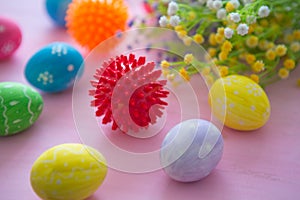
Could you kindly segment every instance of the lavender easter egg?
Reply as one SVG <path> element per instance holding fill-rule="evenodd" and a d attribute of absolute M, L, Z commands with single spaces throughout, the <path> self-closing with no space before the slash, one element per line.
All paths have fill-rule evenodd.
<path fill-rule="evenodd" d="M 56 25 L 64 27 L 66 23 L 65 19 L 67 8 L 68 10 L 68 5 L 73 1 L 71 0 L 46 0 L 46 10 L 48 14 L 53 21 Z"/>
<path fill-rule="evenodd" d="M 65 43 L 60 42 L 56 42 L 48 45 L 44 47 L 34 54 L 30 59 L 26 65 L 25 70 L 25 76 L 29 83 L 35 87 L 45 92 L 50 92 L 50 93 L 63 91 L 72 86 L 81 66 L 83 63 L 83 58 L 81 54 L 73 47 Z"/>
<path fill-rule="evenodd" d="M 21 31 L 18 25 L 14 22 L 8 19 L 1 17 L 0 18 L 0 60 L 3 60 L 9 57 L 17 50 L 20 45 L 22 40 L 22 36 Z"/>
<path fill-rule="evenodd" d="M 0 136 L 6 136 L 13 135 L 22 131 L 28 128 L 34 124 L 40 115 L 42 111 L 43 107 L 43 100 L 40 94 L 29 86 L 24 85 L 20 83 L 8 82 L 2 82 L 0 85 Z"/>
<path fill-rule="evenodd" d="M 217 165 L 221 159 L 223 152 L 223 140 L 220 131 L 215 125 L 208 121 L 199 119 L 192 119 L 180 123 L 173 127 L 166 136 L 162 144 L 160 155 L 161 164 L 166 174 L 167 174 L 174 180 L 182 182 L 192 182 L 200 180 L 209 175 L 211 172 Z"/>

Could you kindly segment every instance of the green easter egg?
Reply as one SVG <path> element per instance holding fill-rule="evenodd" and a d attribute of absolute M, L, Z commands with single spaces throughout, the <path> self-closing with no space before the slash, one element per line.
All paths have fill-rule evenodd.
<path fill-rule="evenodd" d="M 2 82 L 0 85 L 0 136 L 6 136 L 13 135 L 22 131 L 28 128 L 37 120 L 41 113 L 43 108 L 43 100 L 40 94 L 36 91 L 30 87 L 19 83 L 9 82 Z"/>

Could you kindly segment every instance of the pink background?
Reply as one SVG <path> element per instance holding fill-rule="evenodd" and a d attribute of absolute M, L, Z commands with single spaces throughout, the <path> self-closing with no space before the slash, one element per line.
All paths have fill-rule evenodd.
<path fill-rule="evenodd" d="M 195 199 L 224 200 L 263 200 L 300 199 L 300 139 L 299 128 L 300 110 L 299 106 L 300 92 L 295 83 L 300 73 L 300 69 L 296 69 L 288 80 L 277 83 L 267 88 L 267 93 L 271 101 L 272 113 L 270 121 L 260 130 L 248 133 L 235 131 L 224 128 L 223 133 L 225 144 L 224 155 L 220 163 L 210 176 L 200 182 L 189 184 L 184 184 L 173 181 L 164 174 L 162 170 L 156 172 L 144 174 L 127 174 L 110 169 L 104 183 L 89 200 L 103 200 L 128 199 L 132 200 L 163 199 Z M 34 126 L 22 133 L 12 137 L 0 138 L 0 199 L 11 200 L 21 199 L 32 200 L 39 199 L 31 189 L 29 178 L 31 166 L 37 157 L 46 150 L 58 144 L 76 142 L 81 143 L 77 134 L 72 116 L 72 89 L 59 94 L 42 94 L 45 102 L 45 107 L 41 116 Z M 14 81 L 28 84 L 23 75 L 24 67 L 29 58 L 44 45 L 54 41 L 62 41 L 69 42 L 78 47 L 63 29 L 56 28 L 47 15 L 44 8 L 44 1 L 36 0 L 10 0 L 0 2 L 0 14 L 17 22 L 21 27 L 23 34 L 23 41 L 20 47 L 12 58 L 6 61 L 0 62 L 0 81 Z M 140 10 L 139 6 L 136 1 L 130 0 L 131 4 L 136 4 L 132 10 Z"/>

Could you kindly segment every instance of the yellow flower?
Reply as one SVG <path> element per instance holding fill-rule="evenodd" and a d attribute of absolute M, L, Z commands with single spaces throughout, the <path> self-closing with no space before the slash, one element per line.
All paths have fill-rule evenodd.
<path fill-rule="evenodd" d="M 267 47 L 267 49 L 271 49 L 276 46 L 275 45 L 273 42 L 268 42 Z"/>
<path fill-rule="evenodd" d="M 228 57 L 228 52 L 221 51 L 223 52 L 219 53 L 219 55 L 218 56 L 220 61 L 223 61 L 227 59 Z"/>
<path fill-rule="evenodd" d="M 258 44 L 258 40 L 259 42 L 258 37 L 251 35 L 253 36 L 248 37 L 246 41 L 246 45 L 250 48 L 255 48 Z"/>
<path fill-rule="evenodd" d="M 209 75 L 211 71 L 210 67 L 206 67 L 202 69 L 201 73 L 204 75 Z"/>
<path fill-rule="evenodd" d="M 268 27 L 269 25 L 269 21 L 265 19 L 261 19 L 263 20 L 260 20 L 260 25 L 264 27 Z"/>
<path fill-rule="evenodd" d="M 298 42 L 293 42 L 290 47 L 293 52 L 297 52 L 300 51 L 300 43 Z"/>
<path fill-rule="evenodd" d="M 256 24 L 251 24 L 249 27 L 248 34 L 249 34 L 253 33 L 256 28 Z"/>
<path fill-rule="evenodd" d="M 186 68 L 181 68 L 179 71 L 179 72 L 181 76 L 184 80 L 189 81 L 190 79 L 190 77 L 185 69 Z"/>
<path fill-rule="evenodd" d="M 284 67 L 289 70 L 291 70 L 295 68 L 295 61 L 291 59 L 288 59 L 284 61 Z"/>
<path fill-rule="evenodd" d="M 230 41 L 226 40 L 222 45 L 221 50 L 224 52 L 231 52 L 232 50 L 232 43 Z"/>
<path fill-rule="evenodd" d="M 294 37 L 293 34 L 287 34 L 284 36 L 284 40 L 286 43 L 290 43 L 294 41 Z"/>
<path fill-rule="evenodd" d="M 201 44 L 205 41 L 204 40 L 203 36 L 199 34 L 195 34 L 193 38 L 196 43 Z"/>
<path fill-rule="evenodd" d="M 212 57 L 214 57 L 216 55 L 217 51 L 215 48 L 209 48 L 208 50 L 208 54 Z"/>
<path fill-rule="evenodd" d="M 256 73 L 258 73 L 264 70 L 264 65 L 263 61 L 259 61 L 261 60 L 257 61 L 252 65 L 252 71 Z"/>
<path fill-rule="evenodd" d="M 266 52 L 266 58 L 271 61 L 275 60 L 276 56 L 276 52 L 274 50 L 270 49 Z"/>
<path fill-rule="evenodd" d="M 258 75 L 254 74 L 251 74 L 250 77 L 254 82 L 259 83 L 260 80 Z"/>
<path fill-rule="evenodd" d="M 300 30 L 294 30 L 293 35 L 296 40 L 300 40 Z"/>
<path fill-rule="evenodd" d="M 162 68 L 168 68 L 170 65 L 170 63 L 168 62 L 169 61 L 163 60 L 160 65 L 161 65 Z"/>
<path fill-rule="evenodd" d="M 297 86 L 300 87 L 300 77 L 297 81 Z"/>
<path fill-rule="evenodd" d="M 235 10 L 235 9 L 234 5 L 230 2 L 228 2 L 225 7 L 225 8 L 227 12 L 231 12 Z"/>
<path fill-rule="evenodd" d="M 209 42 L 212 46 L 216 46 L 217 44 L 215 37 L 217 35 L 215 33 L 211 33 L 209 37 Z"/>
<path fill-rule="evenodd" d="M 278 73 L 278 76 L 282 79 L 287 79 L 289 75 L 289 71 L 287 69 L 283 68 L 281 68 Z"/>
<path fill-rule="evenodd" d="M 196 13 L 194 11 L 190 11 L 188 14 L 188 19 L 191 21 L 195 19 L 196 17 Z"/>
<path fill-rule="evenodd" d="M 184 62 L 188 65 L 191 64 L 192 60 L 193 62 L 194 56 L 191 54 L 186 54 L 184 58 Z"/>
<path fill-rule="evenodd" d="M 181 25 L 179 25 L 174 28 L 175 31 L 179 31 L 184 30 L 184 27 Z"/>
<path fill-rule="evenodd" d="M 224 77 L 228 75 L 229 71 L 227 66 L 221 66 L 219 69 L 219 73 L 221 77 Z"/>
<path fill-rule="evenodd" d="M 285 45 L 279 45 L 275 48 L 277 49 L 275 50 L 277 55 L 281 57 L 285 55 L 286 55 L 287 49 Z"/>
<path fill-rule="evenodd" d="M 183 41 L 186 46 L 190 46 L 192 42 L 193 41 L 191 37 L 185 37 L 184 36 Z"/>
<path fill-rule="evenodd" d="M 187 32 L 184 30 L 181 30 L 177 31 L 177 34 L 180 39 L 182 39 L 187 36 Z"/>
<path fill-rule="evenodd" d="M 246 57 L 246 62 L 249 64 L 253 64 L 256 60 L 256 59 L 255 55 L 251 54 L 247 54 Z"/>
<path fill-rule="evenodd" d="M 217 33 L 215 37 L 216 42 L 219 44 L 221 44 L 224 40 L 224 36 L 218 33 Z"/>
<path fill-rule="evenodd" d="M 268 47 L 269 42 L 266 40 L 260 40 L 258 44 L 258 45 L 261 50 L 265 50 L 269 48 Z"/>
<path fill-rule="evenodd" d="M 224 36 L 225 29 L 223 28 L 225 27 L 220 27 L 217 29 L 217 33 L 223 36 Z"/>

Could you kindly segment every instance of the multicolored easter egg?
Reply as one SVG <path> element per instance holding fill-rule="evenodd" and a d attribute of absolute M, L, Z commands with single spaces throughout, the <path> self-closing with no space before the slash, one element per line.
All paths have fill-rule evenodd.
<path fill-rule="evenodd" d="M 165 172 L 174 180 L 182 182 L 191 182 L 200 180 L 209 175 L 211 172 L 217 165 L 221 159 L 223 152 L 223 141 L 221 133 L 217 127 L 209 121 L 198 119 L 192 119 L 180 123 L 170 130 L 163 142 L 160 154 L 161 154 L 161 164 Z"/>
<path fill-rule="evenodd" d="M 46 0 L 46 7 L 47 13 L 48 13 L 50 17 L 56 25 L 64 27 L 66 23 L 65 19 L 67 8 L 68 10 L 68 5 L 73 1 L 71 0 Z"/>
<path fill-rule="evenodd" d="M 52 148 L 43 153 L 35 162 L 32 168 L 30 177 L 32 188 L 39 197 L 45 200 L 84 200 L 95 192 L 105 179 L 107 173 L 106 160 L 100 153 L 91 147 L 80 144 L 62 144 Z"/>
<path fill-rule="evenodd" d="M 14 22 L 10 20 L 3 17 L 0 17 L 0 60 L 3 60 L 9 57 L 17 50 L 21 43 L 22 39 L 22 34 L 20 29 L 18 25 Z"/>
<path fill-rule="evenodd" d="M 25 85 L 19 83 L 9 82 L 2 82 L 0 85 L 0 136 L 6 136 L 13 135 L 22 131 L 28 128 L 33 125 L 40 115 L 42 111 L 43 107 L 43 100 L 40 94 L 32 88 Z"/>
<path fill-rule="evenodd" d="M 60 42 L 56 42 L 46 46 L 41 49 L 31 57 L 26 66 L 25 71 L 25 75 L 29 83 L 30 83 L 37 88 L 45 92 L 59 92 L 65 90 L 73 85 L 75 79 L 78 72 L 80 68 L 83 63 L 83 58 L 79 52 L 73 47 L 65 43 Z"/>
<path fill-rule="evenodd" d="M 219 120 L 223 121 L 226 126 L 236 130 L 245 131 L 249 131 L 257 129 L 263 126 L 268 120 L 270 116 L 270 103 L 268 98 L 266 94 L 262 88 L 256 83 L 249 78 L 239 75 L 232 75 L 227 77 L 219 79 L 214 83 L 210 90 L 209 97 L 209 102 L 212 108 L 212 112 Z"/>

